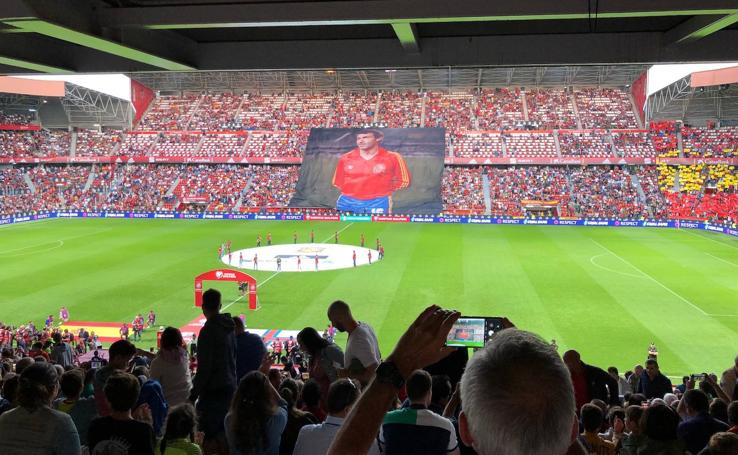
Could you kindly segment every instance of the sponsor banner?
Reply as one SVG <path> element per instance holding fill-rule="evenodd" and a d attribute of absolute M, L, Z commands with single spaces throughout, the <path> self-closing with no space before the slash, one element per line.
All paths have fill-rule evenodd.
<path fill-rule="evenodd" d="M 410 222 L 410 217 L 406 216 L 384 215 L 372 215 L 372 221 L 379 222 Z"/>
<path fill-rule="evenodd" d="M 154 213 L 152 218 L 158 218 L 173 219 L 175 218 L 175 214 L 173 213 Z M 193 217 L 199 218 L 199 214 L 197 214 L 179 213 L 181 214 L 177 214 L 176 218 L 186 218 L 188 214 L 189 215 L 196 215 Z"/>
<path fill-rule="evenodd" d="M 611 225 L 609 220 L 584 220 L 583 225 L 586 226 L 609 226 Z"/>
<path fill-rule="evenodd" d="M 14 223 L 14 219 L 12 218 L 0 218 L 0 225 L 12 224 Z"/>
<path fill-rule="evenodd" d="M 199 213 L 178 213 L 176 217 L 176 218 L 183 219 L 203 219 L 203 214 Z M 167 218 L 167 216 L 158 216 L 155 213 L 154 217 Z M 169 215 L 167 214 L 161 214 L 164 215 Z"/>
<path fill-rule="evenodd" d="M 661 227 L 659 228 L 668 227 L 674 227 L 674 223 L 673 222 L 663 221 L 644 221 L 642 224 L 643 227 Z"/>
<path fill-rule="evenodd" d="M 0 130 L 5 130 L 28 131 L 40 131 L 42 126 L 35 124 L 14 124 L 0 123 Z"/>
<path fill-rule="evenodd" d="M 75 218 L 83 216 L 81 212 L 61 211 L 62 212 L 57 212 L 57 217 L 60 218 Z"/>
<path fill-rule="evenodd" d="M 30 221 L 33 219 L 31 216 L 22 216 L 18 217 L 14 217 L 13 219 L 13 223 L 25 222 Z"/>
<path fill-rule="evenodd" d="M 544 219 L 525 219 L 523 223 L 523 224 L 530 225 L 544 225 L 553 224 L 552 220 Z"/>
<path fill-rule="evenodd" d="M 371 222 L 373 218 L 369 215 L 343 215 L 340 217 L 341 221 L 363 222 Z"/>
<path fill-rule="evenodd" d="M 313 215 L 307 214 L 309 215 L 305 215 L 305 220 L 312 221 L 340 221 L 340 216 L 338 215 Z"/>
<path fill-rule="evenodd" d="M 735 229 L 727 228 L 725 231 L 726 234 L 733 236 L 738 236 L 738 229 Z"/>
<path fill-rule="evenodd" d="M 475 218 L 471 217 L 473 218 L 468 218 L 468 223 L 471 224 L 492 224 L 493 219 L 489 218 Z"/>
<path fill-rule="evenodd" d="M 718 232 L 724 233 L 726 229 L 720 226 L 714 226 L 709 224 L 705 224 L 704 229 L 709 231 Z"/>
<path fill-rule="evenodd" d="M 276 220 L 281 218 L 276 214 L 255 214 L 254 217 L 255 220 L 269 220 L 271 221 Z"/>
<path fill-rule="evenodd" d="M 206 213 L 202 215 L 202 219 L 225 219 L 225 214 L 219 213 L 221 214 Z"/>
<path fill-rule="evenodd" d="M 467 222 L 467 217 L 449 216 L 444 216 L 442 217 L 438 217 L 437 220 L 438 223 L 451 224 L 466 224 Z"/>
<path fill-rule="evenodd" d="M 126 217 L 126 213 L 122 212 L 105 212 L 104 215 L 105 218 L 124 218 Z"/>
<path fill-rule="evenodd" d="M 434 223 L 437 221 L 437 217 L 423 216 L 413 216 L 415 217 L 411 217 L 410 222 L 417 223 Z"/>
<path fill-rule="evenodd" d="M 692 221 L 688 221 L 679 220 L 675 221 L 675 226 L 679 228 L 692 229 L 704 229 L 704 225 L 705 224 Z"/>
<path fill-rule="evenodd" d="M 153 214 L 151 213 L 145 213 L 131 212 L 133 213 L 128 213 L 128 217 L 133 218 L 153 218 Z"/>
<path fill-rule="evenodd" d="M 552 224 L 555 225 L 583 225 L 583 220 L 573 219 L 554 219 Z"/>
<path fill-rule="evenodd" d="M 54 218 L 56 217 L 54 213 L 44 213 L 40 214 L 34 215 L 34 219 L 37 220 Z"/>
<path fill-rule="evenodd" d="M 495 220 L 495 224 L 516 225 L 524 224 L 523 223 L 524 219 L 513 218 L 515 219 L 501 218 L 496 218 Z"/>
<path fill-rule="evenodd" d="M 227 214 L 226 218 L 228 219 L 245 220 L 253 220 L 255 215 L 246 213 L 247 214 Z"/>
<path fill-rule="evenodd" d="M 300 214 L 282 214 L 281 216 L 281 220 L 301 221 L 304 220 L 304 215 Z"/>

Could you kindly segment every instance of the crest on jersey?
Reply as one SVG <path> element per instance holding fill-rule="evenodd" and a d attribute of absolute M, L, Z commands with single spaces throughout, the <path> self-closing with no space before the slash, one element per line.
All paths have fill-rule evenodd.
<path fill-rule="evenodd" d="M 373 168 L 372 172 L 375 174 L 377 174 L 385 172 L 386 168 L 386 166 L 385 165 L 380 163 L 381 164 L 376 164 Z"/>

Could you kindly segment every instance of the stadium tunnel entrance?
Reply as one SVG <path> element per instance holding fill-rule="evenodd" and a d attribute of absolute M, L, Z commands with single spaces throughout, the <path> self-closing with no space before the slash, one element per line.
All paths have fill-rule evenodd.
<path fill-rule="evenodd" d="M 248 287 L 248 304 L 250 310 L 257 310 L 257 293 L 256 295 L 257 286 L 255 278 L 243 272 L 229 269 L 215 269 L 201 274 L 195 277 L 194 281 L 195 307 L 202 307 L 203 290 L 202 285 L 202 281 L 225 281 L 243 283 L 247 283 Z"/>

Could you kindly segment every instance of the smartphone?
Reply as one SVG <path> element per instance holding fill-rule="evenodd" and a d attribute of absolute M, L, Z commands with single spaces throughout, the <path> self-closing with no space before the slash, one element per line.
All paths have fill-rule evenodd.
<path fill-rule="evenodd" d="M 461 316 L 452 327 L 446 341 L 446 346 L 482 348 L 495 333 L 503 329 L 503 317 L 487 317 Z"/>
<path fill-rule="evenodd" d="M 301 375 L 302 380 L 305 381 L 309 380 L 310 378 L 310 377 L 309 373 L 303 372 Z"/>

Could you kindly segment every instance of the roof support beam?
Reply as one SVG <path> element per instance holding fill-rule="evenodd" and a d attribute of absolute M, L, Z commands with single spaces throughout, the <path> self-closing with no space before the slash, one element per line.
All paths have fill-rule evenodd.
<path fill-rule="evenodd" d="M 392 25 L 393 29 L 399 40 L 404 50 L 408 53 L 419 53 L 420 49 L 416 27 L 413 23 L 393 23 Z"/>
<path fill-rule="evenodd" d="M 21 29 L 97 50 L 156 67 L 169 70 L 193 70 L 193 67 L 146 52 L 89 34 L 78 31 L 40 19 L 31 19 L 29 20 L 5 20 L 4 23 Z"/>
<path fill-rule="evenodd" d="M 29 61 L 0 55 L 0 64 L 28 70 L 32 72 L 36 72 L 58 74 L 65 74 L 74 73 L 71 70 Z"/>
<path fill-rule="evenodd" d="M 690 19 L 665 33 L 665 44 L 685 44 L 693 42 L 703 38 L 723 29 L 737 22 L 738 22 L 738 13 L 727 15 L 717 15 L 697 16 Z"/>

